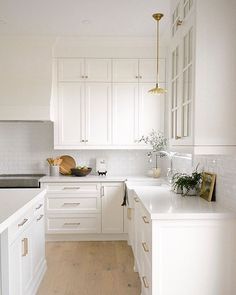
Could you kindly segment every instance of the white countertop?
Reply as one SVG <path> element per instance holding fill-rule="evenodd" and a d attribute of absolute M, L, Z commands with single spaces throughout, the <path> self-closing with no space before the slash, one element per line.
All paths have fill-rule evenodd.
<path fill-rule="evenodd" d="M 39 189 L 1 189 L 0 192 L 0 233 L 2 233 L 11 223 L 28 209 L 32 204 L 34 204 L 44 191 L 45 190 Z"/>
<path fill-rule="evenodd" d="M 90 175 L 83 177 L 69 176 L 65 176 L 61 175 L 56 177 L 50 176 L 45 176 L 40 179 L 40 182 L 43 183 L 63 182 L 123 182 L 128 180 L 129 181 L 145 181 L 150 182 L 148 181 L 154 182 L 158 182 L 161 180 L 146 176 L 102 176 Z"/>
<path fill-rule="evenodd" d="M 199 197 L 185 197 L 178 195 L 171 191 L 169 187 L 165 185 L 159 186 L 136 186 L 127 184 L 129 189 L 133 189 L 150 215 L 152 219 L 166 220 L 167 219 L 209 219 L 232 218 L 236 218 L 236 213 L 225 208 L 216 202 L 209 202 Z"/>

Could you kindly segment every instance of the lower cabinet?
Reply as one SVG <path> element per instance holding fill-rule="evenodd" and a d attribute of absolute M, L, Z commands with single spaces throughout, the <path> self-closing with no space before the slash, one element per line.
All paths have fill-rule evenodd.
<path fill-rule="evenodd" d="M 223 213 L 221 216 L 214 213 L 205 216 L 188 218 L 182 215 L 178 217 L 172 215 L 163 213 L 156 219 L 152 219 L 148 211 L 144 207 L 140 198 L 133 194 L 129 194 L 129 204 L 133 212 L 130 227 L 129 238 L 133 251 L 135 259 L 135 265 L 134 269 L 139 273 L 141 284 L 141 295 L 171 295 L 175 294 L 188 295 L 212 295 L 235 294 L 236 284 L 235 280 L 236 266 L 232 261 L 235 261 L 236 241 L 235 234 L 235 215 L 227 216 Z"/>
<path fill-rule="evenodd" d="M 31 220 L 23 216 L 19 219 L 24 221 L 18 224 L 18 228 L 19 232 L 15 232 L 15 239 L 9 246 L 9 295 L 35 295 L 40 282 L 46 269 L 45 252 L 44 208 L 43 205 L 44 201 L 42 198 L 31 210 Z"/>
<path fill-rule="evenodd" d="M 124 187 L 123 183 L 108 183 L 102 185 L 102 232 L 105 233 L 123 233 L 124 231 L 124 207 L 121 206 L 124 196 Z"/>
<path fill-rule="evenodd" d="M 123 182 L 105 183 L 101 182 L 87 183 L 76 182 L 72 183 L 46 183 L 44 188 L 47 188 L 46 201 L 46 231 L 48 235 L 63 234 L 119 234 L 124 233 L 124 209 L 121 205 L 124 197 L 124 186 Z"/>

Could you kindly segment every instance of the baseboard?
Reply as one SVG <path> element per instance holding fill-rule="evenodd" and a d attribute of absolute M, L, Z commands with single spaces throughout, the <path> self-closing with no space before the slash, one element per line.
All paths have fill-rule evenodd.
<path fill-rule="evenodd" d="M 123 240 L 127 241 L 128 239 L 128 234 L 47 234 L 46 237 L 46 241 L 112 241 Z"/>

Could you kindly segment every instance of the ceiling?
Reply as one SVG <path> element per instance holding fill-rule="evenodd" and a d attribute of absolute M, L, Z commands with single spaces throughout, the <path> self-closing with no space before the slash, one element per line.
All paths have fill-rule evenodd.
<path fill-rule="evenodd" d="M 153 13 L 160 12 L 165 14 L 160 26 L 162 32 L 168 27 L 170 19 L 168 15 L 169 13 L 169 0 L 0 0 L 0 34 L 53 35 L 71 36 L 75 35 L 84 36 L 154 36 L 156 27 L 154 21 L 151 17 Z"/>

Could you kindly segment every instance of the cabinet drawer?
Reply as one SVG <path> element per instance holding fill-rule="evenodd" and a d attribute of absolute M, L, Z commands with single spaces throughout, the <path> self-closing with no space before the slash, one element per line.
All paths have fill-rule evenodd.
<path fill-rule="evenodd" d="M 47 193 L 49 194 L 54 192 L 61 193 L 69 194 L 72 193 L 72 194 L 76 193 L 80 194 L 85 193 L 91 193 L 100 194 L 100 184 L 91 183 L 87 184 L 89 183 L 54 183 L 52 184 L 48 184 L 47 187 Z"/>
<path fill-rule="evenodd" d="M 142 270 L 140 278 L 141 279 L 142 289 L 142 294 L 146 295 L 149 294 L 151 295 L 152 293 L 152 279 L 151 272 L 152 272 L 150 264 L 146 262 L 145 258 L 142 262 Z"/>
<path fill-rule="evenodd" d="M 87 197 L 78 198 L 66 197 L 68 198 L 62 197 L 60 198 L 48 198 L 47 201 L 47 211 L 50 212 L 60 213 L 63 212 L 78 212 L 95 211 L 99 211 L 101 207 L 101 198 L 93 197 L 85 198 Z"/>
<path fill-rule="evenodd" d="M 99 215 L 100 214 L 85 214 L 87 215 L 82 215 L 75 217 L 68 216 L 60 217 L 51 217 L 47 218 L 47 232 L 52 234 L 55 233 L 100 233 L 101 231 L 101 219 Z"/>
<path fill-rule="evenodd" d="M 10 225 L 8 230 L 9 238 L 9 243 L 11 244 L 30 224 L 33 221 L 34 217 L 34 207 L 32 207 L 23 214 L 14 222 Z"/>

